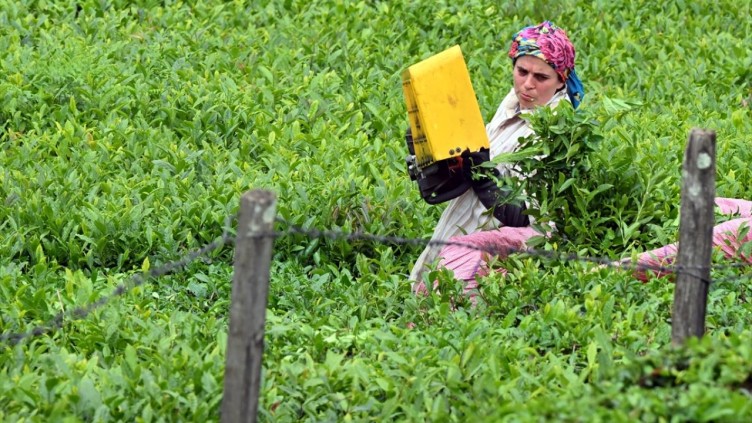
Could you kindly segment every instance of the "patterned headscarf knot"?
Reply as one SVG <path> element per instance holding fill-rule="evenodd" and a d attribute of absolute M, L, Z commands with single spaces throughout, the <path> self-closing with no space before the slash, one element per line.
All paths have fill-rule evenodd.
<path fill-rule="evenodd" d="M 548 20 L 538 25 L 525 27 L 514 35 L 508 55 L 513 61 L 524 55 L 530 55 L 540 58 L 551 66 L 566 84 L 569 98 L 576 109 L 584 97 L 584 90 L 581 82 L 575 73 L 575 50 L 565 31 Z"/>

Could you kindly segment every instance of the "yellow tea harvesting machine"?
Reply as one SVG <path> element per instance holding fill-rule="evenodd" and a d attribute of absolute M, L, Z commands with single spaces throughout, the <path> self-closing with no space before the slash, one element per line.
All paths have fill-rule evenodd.
<path fill-rule="evenodd" d="M 410 125 L 406 137 L 409 153 L 406 159 L 410 177 L 417 182 L 422 198 L 430 204 L 437 204 L 454 198 L 465 192 L 470 186 L 463 172 L 463 155 L 490 149 L 483 120 L 460 47 L 457 45 L 409 67 L 402 74 L 403 91 Z"/>

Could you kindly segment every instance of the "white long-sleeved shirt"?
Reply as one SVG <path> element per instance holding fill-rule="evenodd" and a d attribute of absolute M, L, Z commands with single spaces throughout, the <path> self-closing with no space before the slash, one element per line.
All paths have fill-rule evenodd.
<path fill-rule="evenodd" d="M 500 224 L 486 209 L 472 189 L 451 200 L 442 214 L 431 238 L 432 241 L 445 241 L 454 236 L 499 228 Z M 499 154 L 512 152 L 518 148 L 519 144 L 518 140 L 533 133 L 528 122 L 520 117 L 521 113 L 528 110 L 521 110 L 518 98 L 512 89 L 502 101 L 493 118 L 485 127 L 490 144 L 490 157 L 493 158 Z M 422 273 L 437 260 L 442 245 L 429 245 L 418 258 L 410 274 L 410 280 L 415 282 L 420 280 Z M 552 97 L 546 106 L 552 106 L 567 97 L 566 90 L 561 90 Z M 508 175 L 510 164 L 500 164 L 498 168 L 502 176 Z"/>

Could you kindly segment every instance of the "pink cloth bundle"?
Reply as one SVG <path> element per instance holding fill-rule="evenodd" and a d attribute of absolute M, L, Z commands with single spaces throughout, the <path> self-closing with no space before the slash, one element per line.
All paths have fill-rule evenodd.
<path fill-rule="evenodd" d="M 526 249 L 526 241 L 539 233 L 530 227 L 515 228 L 504 227 L 496 230 L 479 232 L 450 238 L 448 245 L 441 249 L 439 266 L 452 270 L 456 278 L 465 281 L 465 293 L 474 299 L 478 287 L 476 276 L 488 275 L 487 259 L 490 251 L 494 251 L 496 257 L 505 258 L 509 253 Z M 717 198 L 715 202 L 721 213 L 729 215 L 739 215 L 740 217 L 718 225 L 713 230 L 713 245 L 721 250 L 727 258 L 737 257 L 752 264 L 752 257 L 738 253 L 742 245 L 752 241 L 752 229 L 740 238 L 740 228 L 752 226 L 752 201 L 727 198 Z M 635 272 L 635 278 L 646 282 L 651 274 L 660 276 L 670 272 L 661 268 L 672 264 L 677 254 L 677 244 L 672 244 L 640 254 L 637 259 L 637 265 L 646 267 Z M 414 293 L 427 293 L 425 284 L 421 281 L 414 285 Z M 628 264 L 631 260 L 627 259 L 613 264 Z M 503 268 L 498 272 L 507 273 Z M 434 288 L 439 284 L 435 280 Z M 659 270 L 646 270 L 651 268 Z"/>
<path fill-rule="evenodd" d="M 477 287 L 476 275 L 488 275 L 487 257 L 490 251 L 494 251 L 496 257 L 503 258 L 512 252 L 518 251 L 526 248 L 525 241 L 538 234 L 532 227 L 503 227 L 492 231 L 483 231 L 467 235 L 458 236 L 450 238 L 447 245 L 441 251 L 439 255 L 440 259 L 439 266 L 454 271 L 455 278 L 466 281 L 464 292 L 472 297 Z M 426 286 L 422 280 L 413 287 L 415 293 L 427 293 Z M 438 282 L 434 281 L 434 288 L 437 288 Z M 502 268 L 501 273 L 507 273 Z"/>
<path fill-rule="evenodd" d="M 712 245 L 721 250 L 726 258 L 736 258 L 752 264 L 752 257 L 743 254 L 740 250 L 745 243 L 752 242 L 752 231 L 748 231 L 744 236 L 740 236 L 742 233 L 741 229 L 745 227 L 752 229 L 752 201 L 726 198 L 718 198 L 714 201 L 722 214 L 731 215 L 737 215 L 741 217 L 723 223 L 714 227 Z M 671 272 L 667 269 L 661 269 L 673 264 L 678 253 L 678 247 L 676 243 L 640 254 L 637 259 L 637 270 L 633 276 L 642 281 L 647 281 L 651 275 L 658 276 L 663 276 Z M 619 262 L 622 263 L 630 263 L 629 259 Z"/>

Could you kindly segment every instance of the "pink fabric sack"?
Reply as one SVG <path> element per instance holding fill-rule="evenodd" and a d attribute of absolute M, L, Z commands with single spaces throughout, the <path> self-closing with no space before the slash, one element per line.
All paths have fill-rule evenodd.
<path fill-rule="evenodd" d="M 741 246 L 752 241 L 752 231 L 748 230 L 744 236 L 740 236 L 744 227 L 752 228 L 752 201 L 726 198 L 717 198 L 715 202 L 722 214 L 731 215 L 738 215 L 742 217 L 725 222 L 714 227 L 712 245 L 722 251 L 725 257 L 738 259 L 752 264 L 752 257 L 740 253 Z M 639 255 L 636 262 L 638 269 L 634 274 L 636 278 L 644 282 L 648 280 L 651 275 L 658 277 L 666 275 L 671 272 L 662 268 L 671 266 L 676 259 L 678 252 L 678 247 L 676 243 L 643 253 Z M 632 260 L 627 259 L 618 263 L 628 263 Z"/>
<path fill-rule="evenodd" d="M 511 252 L 525 249 L 527 240 L 539 233 L 530 227 L 515 228 L 504 227 L 493 231 L 484 231 L 451 238 L 446 246 L 441 250 L 439 266 L 452 270 L 457 279 L 465 281 L 464 293 L 474 299 L 478 287 L 476 276 L 488 275 L 489 270 L 487 265 L 488 251 L 495 251 L 497 257 L 504 258 Z M 752 201 L 719 197 L 715 202 L 721 213 L 728 215 L 737 215 L 741 217 L 718 225 L 713 230 L 713 245 L 721 250 L 727 258 L 735 257 L 743 244 L 752 241 L 752 230 L 742 237 L 738 236 L 743 225 L 752 226 Z M 637 265 L 657 269 L 672 265 L 677 253 L 677 244 L 671 244 L 640 254 L 637 259 Z M 643 270 L 635 271 L 635 278 L 646 282 L 650 275 L 663 275 L 669 272 L 665 270 Z M 414 293 L 428 293 L 425 284 L 421 281 L 413 286 Z M 741 259 L 752 263 L 752 257 L 741 255 Z M 613 264 L 630 264 L 630 258 Z M 439 284 L 434 281 L 434 289 Z M 506 273 L 502 268 L 499 272 Z"/>

